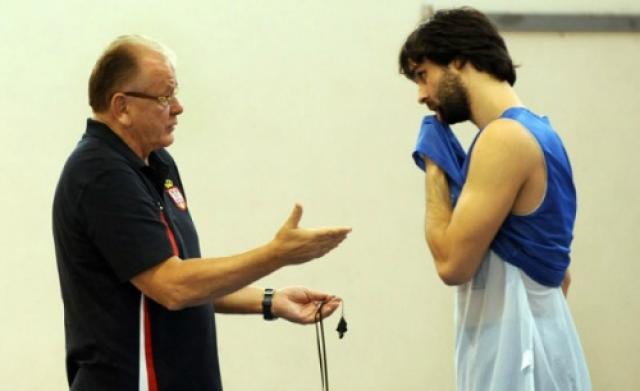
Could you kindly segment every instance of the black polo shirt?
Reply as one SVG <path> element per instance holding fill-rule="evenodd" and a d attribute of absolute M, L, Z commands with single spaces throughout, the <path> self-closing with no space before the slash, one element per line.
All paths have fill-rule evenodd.
<path fill-rule="evenodd" d="M 198 237 L 187 207 L 184 191 L 176 165 L 168 152 L 162 149 L 151 153 L 148 166 L 105 124 L 89 119 L 86 132 L 66 162 L 56 190 L 53 207 L 53 233 L 63 301 L 65 320 L 67 377 L 72 390 L 160 390 L 221 390 L 213 305 L 204 305 L 171 312 L 143 295 L 128 280 L 176 254 L 183 259 L 200 257 Z"/>

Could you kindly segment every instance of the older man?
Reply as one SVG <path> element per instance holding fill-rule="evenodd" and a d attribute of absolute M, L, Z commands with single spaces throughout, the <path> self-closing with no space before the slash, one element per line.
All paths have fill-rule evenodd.
<path fill-rule="evenodd" d="M 85 134 L 65 164 L 55 195 L 53 210 L 53 228 L 62 295 L 64 302 L 68 381 L 72 390 L 221 390 L 214 313 L 262 313 L 266 319 L 284 318 L 296 323 L 313 323 L 318 303 L 323 302 L 323 316 L 329 316 L 339 305 L 340 298 L 302 288 L 286 288 L 276 291 L 250 286 L 252 282 L 286 265 L 299 264 L 324 255 L 342 242 L 350 231 L 348 227 L 304 229 L 297 226 L 303 211 L 298 204 L 272 241 L 242 254 L 217 258 L 201 258 L 196 230 L 191 219 L 183 185 L 174 161 L 164 148 L 174 143 L 174 127 L 183 108 L 176 95 L 178 84 L 170 52 L 158 43 L 138 36 L 123 36 L 114 41 L 96 62 L 89 83 L 89 96 L 94 118 L 88 120 Z"/>

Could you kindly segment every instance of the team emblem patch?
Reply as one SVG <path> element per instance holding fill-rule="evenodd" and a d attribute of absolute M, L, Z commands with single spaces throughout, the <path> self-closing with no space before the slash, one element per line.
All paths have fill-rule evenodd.
<path fill-rule="evenodd" d="M 166 189 L 167 192 L 178 208 L 182 210 L 186 210 L 187 209 L 187 205 L 185 200 L 178 187 L 173 186 Z"/>

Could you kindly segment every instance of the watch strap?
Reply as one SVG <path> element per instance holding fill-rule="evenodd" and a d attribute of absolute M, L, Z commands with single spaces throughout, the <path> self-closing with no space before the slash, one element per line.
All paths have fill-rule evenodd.
<path fill-rule="evenodd" d="M 272 309 L 272 303 L 275 292 L 274 288 L 266 288 L 264 292 L 262 303 L 262 308 L 263 318 L 266 320 L 274 320 L 278 318 L 273 314 Z"/>

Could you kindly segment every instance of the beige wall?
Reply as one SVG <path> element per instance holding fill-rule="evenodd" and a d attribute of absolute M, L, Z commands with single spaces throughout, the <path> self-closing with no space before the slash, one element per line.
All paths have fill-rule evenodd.
<path fill-rule="evenodd" d="M 50 226 L 50 203 L 62 163 L 82 133 L 89 112 L 86 95 L 87 77 L 98 54 L 111 39 L 122 33 L 138 32 L 163 41 L 177 52 L 182 101 L 185 107 L 171 152 L 179 163 L 205 255 L 226 255 L 267 242 L 297 200 L 306 207 L 303 225 L 349 224 L 355 228 L 348 241 L 328 257 L 304 266 L 286 268 L 259 282 L 266 286 L 307 285 L 337 293 L 345 299 L 350 331 L 342 341 L 330 330 L 327 339 L 331 387 L 336 390 L 453 390 L 452 290 L 438 281 L 422 238 L 423 193 L 422 174 L 412 166 L 410 154 L 424 110 L 415 103 L 415 87 L 397 74 L 396 56 L 401 43 L 418 21 L 422 1 L 412 0 L 382 2 L 362 1 L 122 1 L 77 1 L 0 2 L 0 117 L 3 221 L 0 226 L 3 253 L 0 277 L 0 388 L 15 390 L 65 390 L 63 320 Z M 595 390 L 640 390 L 638 325 L 640 308 L 635 282 L 640 270 L 638 155 L 640 36 L 628 34 L 510 34 L 505 36 L 519 68 L 518 94 L 534 109 L 550 116 L 565 141 L 573 163 L 579 196 L 573 268 L 574 283 L 569 300 L 589 363 Z M 266 324 L 257 317 L 218 317 L 223 377 L 227 390 L 303 390 L 319 388 L 314 329 L 278 322 Z M 478 1 L 473 4 L 486 10 L 640 12 L 635 1 L 596 2 L 572 0 L 558 5 L 549 1 L 513 6 L 511 1 Z M 473 130 L 462 126 L 463 139 L 469 140 Z M 336 316 L 325 325 L 332 331 L 338 321 Z"/>

